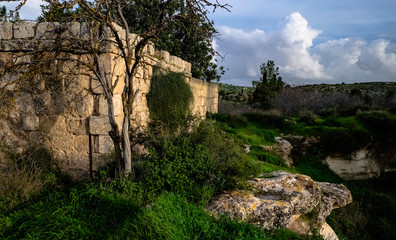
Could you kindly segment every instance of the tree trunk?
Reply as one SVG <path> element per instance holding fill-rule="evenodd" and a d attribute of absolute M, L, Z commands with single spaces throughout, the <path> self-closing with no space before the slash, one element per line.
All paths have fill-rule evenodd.
<path fill-rule="evenodd" d="M 132 171 L 132 163 L 131 148 L 129 132 L 129 110 L 127 110 L 125 111 L 124 112 L 123 124 L 122 129 L 122 141 L 123 153 L 124 167 L 125 175 L 127 175 L 131 173 Z"/>

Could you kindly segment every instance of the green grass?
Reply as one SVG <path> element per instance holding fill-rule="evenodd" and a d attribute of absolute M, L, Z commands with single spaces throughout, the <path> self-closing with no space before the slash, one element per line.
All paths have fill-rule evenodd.
<path fill-rule="evenodd" d="M 131 196 L 127 197 L 116 193 L 105 187 L 98 185 L 84 184 L 78 187 L 63 191 L 48 192 L 38 200 L 16 210 L 6 216 L 0 216 L 0 238 L 5 239 L 176 239 L 261 239 L 266 240 L 287 239 L 291 236 L 295 239 L 308 239 L 308 237 L 303 238 L 287 230 L 280 230 L 273 232 L 264 231 L 254 226 L 241 221 L 231 220 L 224 217 L 217 219 L 209 215 L 203 208 L 188 202 L 185 197 L 172 193 L 163 193 L 150 206 L 141 206 L 136 204 Z"/>
<path fill-rule="evenodd" d="M 371 113 L 363 117 L 366 122 L 355 117 L 318 117 L 313 121 L 302 121 L 297 117 L 290 117 L 288 122 L 281 121 L 278 116 L 270 117 L 257 114 L 241 117 L 222 115 L 215 116 L 217 123 L 210 120 L 189 134 L 182 133 L 177 137 L 161 139 L 157 136 L 151 143 L 151 156 L 146 158 L 135 169 L 135 176 L 125 179 L 108 178 L 106 171 L 99 172 L 101 177 L 94 182 L 84 183 L 69 188 L 51 186 L 50 190 L 44 190 L 8 209 L 2 197 L 0 197 L 0 239 L 317 239 L 317 237 L 300 236 L 288 230 L 264 231 L 248 223 L 222 217 L 214 218 L 207 213 L 203 207 L 214 195 L 230 188 L 244 187 L 243 181 L 256 176 L 260 173 L 282 170 L 310 175 L 314 180 L 345 184 L 351 191 L 355 200 L 353 205 L 335 211 L 329 218 L 329 222 L 342 239 L 392 239 L 396 223 L 395 186 L 396 179 L 393 174 L 374 181 L 344 181 L 328 168 L 320 159 L 319 153 L 324 149 L 319 148 L 303 157 L 295 158 L 295 167 L 287 168 L 279 156 L 264 151 L 262 146 L 272 144 L 280 132 L 307 135 L 329 136 L 335 143 L 353 140 L 361 134 L 371 134 L 366 123 L 372 121 Z M 249 154 L 243 153 L 243 144 L 251 145 Z"/>

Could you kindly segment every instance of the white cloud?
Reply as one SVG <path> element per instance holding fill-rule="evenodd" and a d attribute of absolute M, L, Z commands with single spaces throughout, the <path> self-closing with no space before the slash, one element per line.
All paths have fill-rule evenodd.
<path fill-rule="evenodd" d="M 257 80 L 260 74 L 259 69 L 260 64 L 264 63 L 268 60 L 274 60 L 276 65 L 280 67 L 280 72 L 285 81 L 296 84 L 327 82 L 350 82 L 373 81 L 396 81 L 396 46 L 387 40 L 377 40 L 369 43 L 359 38 L 347 38 L 334 40 L 314 45 L 314 41 L 322 31 L 312 29 L 305 18 L 300 13 L 296 12 L 286 17 L 279 30 L 267 33 L 261 30 L 256 30 L 249 32 L 225 26 L 219 27 L 221 35 L 220 40 L 216 42 L 216 50 L 223 54 L 227 54 L 224 64 L 229 70 L 224 77 L 225 82 L 230 82 L 242 85 L 250 85 L 252 80 Z"/>
<path fill-rule="evenodd" d="M 362 49 L 362 53 L 358 60 L 357 64 L 362 70 L 366 70 L 374 73 L 379 74 L 384 72 L 389 74 L 390 73 L 396 74 L 396 53 L 389 53 L 385 51 L 390 44 L 391 43 L 383 39 L 379 39 L 370 43 L 369 45 Z"/>
<path fill-rule="evenodd" d="M 310 55 L 309 48 L 313 46 L 313 41 L 321 32 L 321 31 L 310 28 L 306 19 L 299 13 L 295 12 L 286 18 L 286 24 L 283 30 L 281 31 L 280 35 L 281 42 L 280 50 L 287 58 L 287 59 L 283 66 L 279 63 L 285 73 L 291 76 L 294 76 L 301 79 L 319 79 L 317 78 L 329 79 L 330 77 L 325 74 L 323 66 L 319 62 L 317 56 Z"/>

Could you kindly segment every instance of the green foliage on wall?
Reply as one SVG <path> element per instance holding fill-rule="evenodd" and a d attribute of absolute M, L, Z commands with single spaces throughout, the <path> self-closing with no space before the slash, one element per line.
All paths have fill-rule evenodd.
<path fill-rule="evenodd" d="M 185 122 L 186 118 L 189 114 L 190 109 L 190 105 L 193 99 L 193 94 L 188 83 L 185 80 L 183 75 L 178 73 L 171 73 L 165 74 L 157 72 L 152 78 L 150 91 L 147 95 L 147 99 L 151 120 L 154 122 L 159 123 L 171 130 L 175 130 L 176 129 Z"/>

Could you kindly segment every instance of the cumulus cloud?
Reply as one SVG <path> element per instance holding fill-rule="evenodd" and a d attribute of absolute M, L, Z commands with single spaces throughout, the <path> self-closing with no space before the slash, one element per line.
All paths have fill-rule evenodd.
<path fill-rule="evenodd" d="M 322 31 L 310 28 L 307 20 L 300 13 L 296 12 L 285 18 L 279 29 L 268 33 L 261 30 L 256 30 L 248 32 L 225 26 L 218 27 L 221 35 L 215 46 L 217 51 L 226 55 L 226 61 L 223 63 L 229 70 L 224 77 L 225 82 L 242 85 L 250 85 L 252 80 L 256 80 L 260 77 L 259 65 L 273 59 L 280 68 L 281 76 L 288 82 L 292 84 L 304 84 L 324 82 L 350 82 L 373 81 L 396 81 L 396 46 L 388 41 L 381 39 L 370 42 L 357 38 L 348 38 L 329 41 L 315 45 L 314 41 Z"/>

